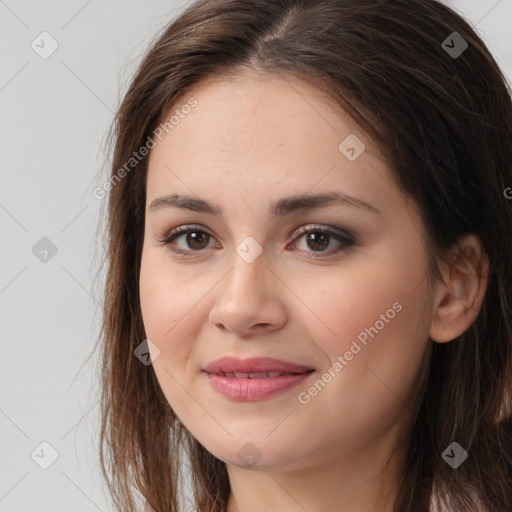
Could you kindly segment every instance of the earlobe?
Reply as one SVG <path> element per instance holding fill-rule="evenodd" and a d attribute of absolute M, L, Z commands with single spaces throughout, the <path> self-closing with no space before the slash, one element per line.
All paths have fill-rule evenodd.
<path fill-rule="evenodd" d="M 455 249 L 454 258 L 449 262 L 442 263 L 444 283 L 439 283 L 434 298 L 434 307 L 430 332 L 430 338 L 434 341 L 441 343 L 451 341 L 465 332 L 475 321 L 481 309 L 487 287 L 489 272 L 489 259 L 479 239 L 474 235 L 467 235 L 460 239 Z"/>

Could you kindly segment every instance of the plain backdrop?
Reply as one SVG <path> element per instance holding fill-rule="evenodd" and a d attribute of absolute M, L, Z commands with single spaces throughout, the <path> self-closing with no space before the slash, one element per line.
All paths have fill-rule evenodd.
<path fill-rule="evenodd" d="M 102 291 L 93 283 L 99 265 L 95 239 L 102 201 L 94 198 L 92 190 L 103 182 L 105 156 L 101 148 L 114 113 L 134 71 L 148 45 L 159 30 L 176 16 L 187 2 L 156 0 L 50 0 L 43 2 L 16 0 L 0 0 L 1 67 L 0 72 L 0 215 L 1 237 L 0 284 L 0 455 L 0 512 L 91 512 L 111 510 L 103 488 L 98 461 L 97 434 L 99 422 L 97 400 L 96 358 L 87 359 L 97 339 Z M 512 0 L 456 0 L 448 2 L 473 24 L 511 80 L 512 76 Z"/>

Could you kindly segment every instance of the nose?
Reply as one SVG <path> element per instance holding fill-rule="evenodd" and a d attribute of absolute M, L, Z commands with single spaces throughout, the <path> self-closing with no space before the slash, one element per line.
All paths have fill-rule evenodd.
<path fill-rule="evenodd" d="M 284 287 L 277 276 L 267 265 L 264 252 L 255 260 L 249 263 L 237 254 L 234 258 L 234 264 L 218 285 L 218 294 L 210 313 L 210 322 L 220 329 L 231 332 L 241 337 L 247 337 L 253 335 L 268 334 L 283 327 L 287 319 L 286 311 L 283 300 Z"/>

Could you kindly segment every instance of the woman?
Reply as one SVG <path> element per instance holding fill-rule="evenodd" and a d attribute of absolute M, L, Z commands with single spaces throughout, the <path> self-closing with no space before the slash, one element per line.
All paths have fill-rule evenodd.
<path fill-rule="evenodd" d="M 507 192 L 512 185 L 512 113 L 510 92 L 494 58 L 465 20 L 434 0 L 262 0 L 199 0 L 171 23 L 149 50 L 133 80 L 116 117 L 112 175 L 102 190 L 109 191 L 107 275 L 103 329 L 102 468 L 118 510 L 135 510 L 133 487 L 146 499 L 146 510 L 179 511 L 188 465 L 196 509 L 202 512 L 299 511 L 388 512 L 465 511 L 507 512 L 512 510 L 512 275 L 512 211 Z"/>

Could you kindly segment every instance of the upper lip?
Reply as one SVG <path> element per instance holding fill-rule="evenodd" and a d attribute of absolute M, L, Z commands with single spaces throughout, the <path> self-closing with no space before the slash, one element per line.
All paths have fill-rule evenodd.
<path fill-rule="evenodd" d="M 208 364 L 202 371 L 212 374 L 229 373 L 245 373 L 266 372 L 275 371 L 291 373 L 303 373 L 314 370 L 313 368 L 295 363 L 267 357 L 259 357 L 244 359 L 240 359 L 233 357 L 223 357 Z"/>

